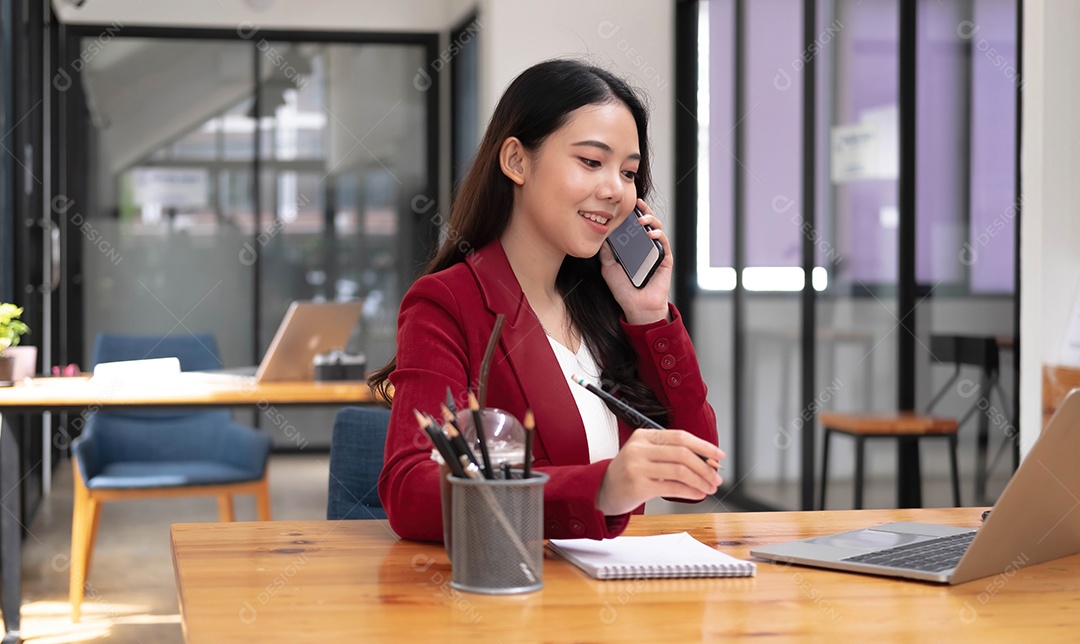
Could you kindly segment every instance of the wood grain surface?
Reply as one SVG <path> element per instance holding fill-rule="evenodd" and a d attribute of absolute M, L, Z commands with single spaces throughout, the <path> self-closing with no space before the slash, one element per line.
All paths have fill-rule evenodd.
<path fill-rule="evenodd" d="M 517 596 L 487 596 L 460 592 L 450 587 L 451 567 L 441 545 L 400 541 L 383 521 L 175 524 L 172 529 L 173 554 L 185 635 L 190 642 L 367 641 L 522 642 L 681 642 L 750 639 L 846 641 L 1074 641 L 1080 631 L 1080 555 L 953 587 L 759 562 L 756 578 L 596 581 L 549 553 L 544 563 L 544 590 Z M 749 548 L 898 520 L 969 526 L 979 525 L 981 508 L 634 516 L 626 534 L 639 535 L 687 531 L 700 540 L 738 558 L 749 558 Z"/>
<path fill-rule="evenodd" d="M 819 416 L 821 426 L 848 433 L 870 435 L 876 434 L 897 435 L 901 434 L 922 435 L 957 433 L 958 425 L 956 418 L 939 417 L 909 412 L 901 412 L 893 414 L 850 414 L 830 412 L 822 412 Z"/>
<path fill-rule="evenodd" d="M 19 383 L 12 387 L 0 389 L 0 411 L 19 409 L 25 411 L 64 409 L 169 406 L 239 406 L 265 404 L 280 405 L 342 403 L 368 404 L 372 402 L 371 392 L 364 381 L 316 382 L 280 382 L 256 383 L 250 378 L 226 378 L 219 374 L 204 375 L 185 373 L 178 378 L 153 382 L 96 383 L 88 378 L 41 378 Z"/>

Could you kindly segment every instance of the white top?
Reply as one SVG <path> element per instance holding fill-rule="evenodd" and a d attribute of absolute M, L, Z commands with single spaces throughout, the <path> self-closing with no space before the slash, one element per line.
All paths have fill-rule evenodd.
<path fill-rule="evenodd" d="M 619 439 L 617 419 L 600 398 L 570 379 L 575 374 L 600 388 L 600 370 L 585 342 L 581 341 L 576 355 L 549 335 L 547 337 L 566 379 L 577 406 L 584 425 L 591 463 L 615 457 L 619 449 Z"/>

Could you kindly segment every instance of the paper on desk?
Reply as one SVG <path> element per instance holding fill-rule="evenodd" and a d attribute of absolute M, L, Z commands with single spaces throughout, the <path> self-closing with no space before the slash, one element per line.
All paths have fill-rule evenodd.
<path fill-rule="evenodd" d="M 94 368 L 93 376 L 89 381 L 92 386 L 106 388 L 113 386 L 137 387 L 141 385 L 159 385 L 162 380 L 177 378 L 181 372 L 179 359 L 175 357 L 101 363 Z"/>
<path fill-rule="evenodd" d="M 550 549 L 597 579 L 715 577 L 731 577 L 754 576 L 756 565 L 750 561 L 740 560 L 714 549 L 699 541 L 686 532 L 681 533 L 646 536 L 621 536 L 608 540 L 572 539 L 549 539 L 548 544 Z"/>

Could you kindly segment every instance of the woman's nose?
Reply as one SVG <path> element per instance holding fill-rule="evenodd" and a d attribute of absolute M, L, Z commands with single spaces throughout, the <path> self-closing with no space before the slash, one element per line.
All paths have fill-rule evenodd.
<path fill-rule="evenodd" d="M 597 197 L 609 201 L 617 202 L 621 200 L 622 192 L 622 185 L 620 181 L 620 172 L 604 173 L 597 188 Z"/>

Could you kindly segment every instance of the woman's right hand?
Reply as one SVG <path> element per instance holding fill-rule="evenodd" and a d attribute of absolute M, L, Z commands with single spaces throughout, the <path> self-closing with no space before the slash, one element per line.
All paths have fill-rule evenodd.
<path fill-rule="evenodd" d="M 663 496 L 699 501 L 716 492 L 722 480 L 717 471 L 706 464 L 702 457 L 711 458 L 719 462 L 724 458 L 724 452 L 714 445 L 686 431 L 669 429 L 665 430 L 637 429 L 631 436 L 608 466 L 597 496 L 597 508 L 609 517 L 629 513 L 650 499 Z"/>

